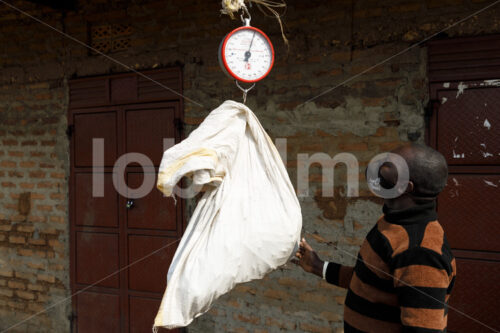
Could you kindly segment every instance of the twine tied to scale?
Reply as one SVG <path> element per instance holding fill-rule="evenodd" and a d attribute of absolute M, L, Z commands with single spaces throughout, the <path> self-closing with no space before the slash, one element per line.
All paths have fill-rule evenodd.
<path fill-rule="evenodd" d="M 280 26 L 282 37 L 285 43 L 288 47 L 288 40 L 285 35 L 284 30 L 283 24 L 281 18 L 286 10 L 286 5 L 285 0 L 279 0 L 275 1 L 269 0 L 246 0 L 251 8 L 253 2 L 262 13 L 267 16 L 273 16 L 277 19 Z M 238 13 L 240 10 L 248 8 L 247 7 L 244 0 L 221 0 L 222 6 L 221 13 L 228 15 L 231 19 L 235 19 L 235 13 Z M 276 10 L 279 8 L 283 8 L 283 13 L 281 14 Z"/>

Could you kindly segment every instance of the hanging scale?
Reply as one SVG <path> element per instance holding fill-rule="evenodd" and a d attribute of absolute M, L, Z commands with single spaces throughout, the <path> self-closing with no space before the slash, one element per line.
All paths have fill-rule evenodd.
<path fill-rule="evenodd" d="M 272 43 L 266 34 L 262 31 L 250 25 L 251 16 L 246 6 L 242 8 L 244 12 L 241 16 L 243 26 L 235 29 L 226 35 L 220 44 L 218 53 L 219 63 L 222 69 L 230 78 L 235 79 L 236 86 L 243 92 L 243 103 L 246 103 L 246 98 L 249 91 L 255 87 L 255 83 L 261 80 L 268 75 L 274 63 L 274 51 Z M 251 83 L 250 87 L 244 89 L 239 82 Z M 247 17 L 243 17 L 245 13 Z"/>

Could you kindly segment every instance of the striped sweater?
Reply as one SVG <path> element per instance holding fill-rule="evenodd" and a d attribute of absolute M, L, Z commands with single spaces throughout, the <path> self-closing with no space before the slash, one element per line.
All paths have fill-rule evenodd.
<path fill-rule="evenodd" d="M 456 272 L 455 262 L 441 226 L 437 220 L 435 209 L 435 202 L 425 204 L 399 211 L 390 210 L 384 205 L 384 214 L 368 234 L 359 252 L 355 267 L 350 267 L 332 263 L 327 264 L 325 277 L 328 282 L 348 289 L 344 310 L 344 329 L 346 333 L 353 332 L 420 332 L 424 333 L 445 332 L 447 324 L 448 300 L 454 283 Z"/>

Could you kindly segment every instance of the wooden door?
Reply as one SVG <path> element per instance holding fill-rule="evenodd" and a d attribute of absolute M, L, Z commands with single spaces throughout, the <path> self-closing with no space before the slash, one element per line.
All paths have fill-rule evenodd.
<path fill-rule="evenodd" d="M 500 107 L 500 35 L 485 36 L 437 40 L 430 43 L 428 50 L 428 68 L 432 114 L 428 134 L 428 142 L 444 155 L 449 165 L 449 176 L 447 185 L 438 198 L 438 214 L 457 261 L 457 275 L 455 287 L 450 299 L 450 307 L 448 332 L 489 332 L 500 329 L 500 317 L 497 310 L 500 297 L 500 219 Z"/>
<path fill-rule="evenodd" d="M 156 185 L 156 176 L 163 152 L 165 139 L 179 142 L 181 138 L 177 124 L 181 118 L 181 104 L 178 100 L 149 102 L 137 100 L 126 103 L 128 96 L 119 96 L 121 89 L 112 87 L 107 91 L 114 91 L 115 97 L 109 99 L 107 105 L 70 108 L 68 119 L 71 142 L 70 217 L 71 284 L 73 296 L 73 331 L 82 333 L 115 332 L 150 332 L 166 285 L 166 277 L 169 266 L 184 228 L 181 199 L 175 204 L 172 198 L 164 197 L 155 186 L 146 190 L 141 196 L 131 199 L 132 191 L 140 187 L 148 176 Z M 92 142 L 93 138 L 102 138 L 104 143 L 104 159 L 96 166 Z M 137 163 L 130 153 L 143 154 L 151 161 L 151 165 L 144 167 Z M 96 174 L 102 184 L 103 196 L 97 196 L 93 191 L 93 178 Z M 137 76 L 123 76 L 126 85 Z M 111 81 L 119 82 L 119 78 L 105 78 L 108 85 Z M 124 181 L 113 181 L 113 172 Z M 118 174 L 116 166 L 122 166 L 122 171 Z M 86 81 L 86 86 L 97 86 Z"/>
<path fill-rule="evenodd" d="M 496 286 L 500 284 L 500 209 L 500 131 L 493 126 L 500 126 L 500 88 L 491 86 L 466 89 L 463 93 L 458 94 L 460 84 L 473 87 L 480 82 L 462 82 L 450 82 L 448 88 L 440 89 L 437 94 L 441 102 L 435 102 L 431 138 L 431 142 L 446 157 L 449 167 L 449 176 L 447 186 L 438 199 L 438 209 L 439 219 L 444 228 L 457 261 L 457 278 L 450 302 L 450 306 L 460 311 L 449 310 L 449 332 L 490 332 L 489 327 L 500 329 L 500 318 L 496 313 L 500 290 Z"/>
<path fill-rule="evenodd" d="M 500 87 L 481 87 L 468 89 L 457 97 L 457 89 L 442 90 L 437 95 L 446 102 L 436 105 L 434 142 L 437 149 L 443 153 L 449 165 L 449 176 L 447 186 L 438 199 L 438 214 L 457 259 L 457 276 L 455 288 L 449 304 L 469 316 L 465 316 L 452 310 L 449 311 L 449 332 L 487 332 L 492 331 L 470 318 L 470 317 L 496 329 L 500 329 L 500 318 L 496 313 L 500 292 L 500 248 L 500 168 Z M 456 88 L 460 82 L 449 86 Z"/>

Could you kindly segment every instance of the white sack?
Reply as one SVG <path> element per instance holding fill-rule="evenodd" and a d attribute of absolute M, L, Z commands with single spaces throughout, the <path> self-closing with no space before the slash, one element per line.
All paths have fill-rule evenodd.
<path fill-rule="evenodd" d="M 193 214 L 178 247 L 168 272 L 167 287 L 154 323 L 155 327 L 175 328 L 188 325 L 196 317 L 206 312 L 217 298 L 232 289 L 236 284 L 262 278 L 271 271 L 287 262 L 299 241 L 302 222 L 300 206 L 284 165 L 276 148 L 252 111 L 244 105 L 233 101 L 226 101 L 211 113 L 189 137 L 165 152 L 160 166 L 157 186 L 167 196 L 172 195 L 173 189 L 183 175 L 192 174 L 194 182 L 199 185 L 210 184 L 211 189 L 204 193 Z"/>

